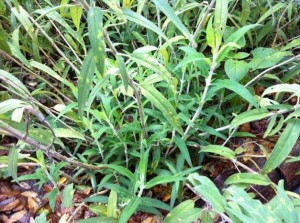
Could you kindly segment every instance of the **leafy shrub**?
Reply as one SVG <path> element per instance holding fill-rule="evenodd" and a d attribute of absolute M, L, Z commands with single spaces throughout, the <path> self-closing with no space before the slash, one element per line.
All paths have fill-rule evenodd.
<path fill-rule="evenodd" d="M 133 213 L 140 211 L 161 215 L 159 209 L 171 211 L 164 222 L 191 222 L 200 217 L 206 223 L 219 216 L 230 222 L 265 222 L 299 222 L 299 200 L 292 198 L 284 190 L 282 181 L 277 187 L 266 176 L 286 159 L 298 139 L 300 130 L 299 111 L 299 53 L 299 3 L 295 1 L 240 1 L 218 0 L 209 2 L 153 0 L 149 1 L 138 0 L 128 1 L 109 0 L 72 3 L 68 0 L 35 2 L 7 0 L 1 3 L 0 44 L 2 58 L 0 74 L 1 84 L 0 126 L 5 134 L 14 136 L 19 139 L 15 149 L 7 157 L 8 167 L 6 176 L 12 176 L 15 180 L 40 179 L 40 186 L 49 178 L 56 188 L 48 196 L 53 203 L 59 191 L 56 185 L 64 165 L 74 165 L 74 177 L 81 176 L 82 183 L 89 179 L 95 193 L 107 188 L 111 191 L 109 197 L 93 195 L 85 201 L 93 203 L 90 208 L 99 215 L 94 222 L 126 222 Z M 276 134 L 280 136 L 270 155 L 261 144 L 262 154 L 268 159 L 260 171 L 256 171 L 241 162 L 236 151 L 227 145 L 235 137 L 255 137 L 252 133 L 241 131 L 240 125 L 259 120 L 268 120 L 263 138 L 267 138 Z M 233 164 L 249 173 L 238 173 L 229 177 L 225 182 L 230 185 L 221 194 L 212 181 L 195 173 L 201 170 L 203 157 L 211 155 L 230 160 Z M 245 192 L 245 186 L 256 185 L 273 185 L 278 194 L 268 203 L 264 205 Z M 166 204 L 159 200 L 144 195 L 156 185 L 172 184 L 170 203 Z M 41 170 L 32 175 L 17 177 L 17 162 L 22 159 L 32 160 L 40 164 Z M 211 205 L 209 209 L 194 208 L 194 202 L 183 197 L 183 188 L 190 184 L 189 188 Z M 35 159 L 32 152 L 35 147 L 54 159 L 49 171 L 42 154 L 38 152 Z M 65 199 L 73 190 L 73 186 L 67 189 Z"/>

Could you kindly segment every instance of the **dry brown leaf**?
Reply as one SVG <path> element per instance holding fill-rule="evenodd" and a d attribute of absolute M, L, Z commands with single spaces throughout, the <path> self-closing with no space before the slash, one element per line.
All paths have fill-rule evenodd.
<path fill-rule="evenodd" d="M 10 196 L 8 197 L 14 196 L 19 194 L 19 192 L 17 191 L 12 190 L 9 184 L 5 182 L 1 182 L 0 185 L 0 194 L 3 195 Z"/>
<path fill-rule="evenodd" d="M 31 213 L 36 213 L 39 208 L 38 204 L 34 198 L 28 197 L 28 209 L 29 209 Z"/>
<path fill-rule="evenodd" d="M 6 205 L 2 206 L 0 206 L 0 211 L 8 211 L 12 210 L 17 207 L 20 203 L 21 202 L 17 199 L 15 200 L 14 200 Z"/>
<path fill-rule="evenodd" d="M 22 195 L 29 198 L 29 197 L 34 198 L 32 197 L 37 197 L 38 195 L 36 192 L 32 191 L 26 191 L 20 194 Z"/>
<path fill-rule="evenodd" d="M 2 214 L 0 216 L 0 222 L 5 223 L 10 223 L 9 219 L 6 215 Z"/>
<path fill-rule="evenodd" d="M 250 123 L 246 123 L 242 125 L 241 126 L 239 129 L 239 131 L 243 132 L 247 132 L 251 133 L 251 128 Z"/>
<path fill-rule="evenodd" d="M 31 186 L 27 183 L 23 181 L 24 182 L 20 182 L 19 185 L 23 188 L 28 190 L 31 189 Z"/>
<path fill-rule="evenodd" d="M 22 217 L 23 219 L 23 217 L 27 212 L 26 210 L 22 210 L 20 211 L 15 213 L 11 215 L 10 219 L 9 220 L 10 223 L 13 223 L 21 219 Z"/>
<path fill-rule="evenodd" d="M 30 217 L 30 222 L 28 223 L 35 223 L 35 221 L 33 217 Z"/>
<path fill-rule="evenodd" d="M 4 206 L 8 204 L 9 203 L 10 203 L 16 199 L 15 197 L 9 197 L 5 196 L 6 199 L 3 199 L 0 203 L 0 209 L 2 205 L 3 206 Z"/>
<path fill-rule="evenodd" d="M 252 158 L 248 156 L 255 155 L 255 150 L 254 152 L 255 145 L 251 139 L 246 139 L 243 146 L 245 150 L 245 156 L 243 158 L 244 162 L 246 162 Z"/>
<path fill-rule="evenodd" d="M 60 218 L 59 223 L 67 223 L 67 220 L 69 216 L 68 214 L 65 214 Z"/>
<path fill-rule="evenodd" d="M 163 218 L 158 216 L 151 216 L 146 219 L 141 222 L 143 223 L 161 223 L 163 220 Z"/>
<path fill-rule="evenodd" d="M 149 217 L 142 221 L 142 223 L 154 223 L 152 215 L 151 217 Z"/>

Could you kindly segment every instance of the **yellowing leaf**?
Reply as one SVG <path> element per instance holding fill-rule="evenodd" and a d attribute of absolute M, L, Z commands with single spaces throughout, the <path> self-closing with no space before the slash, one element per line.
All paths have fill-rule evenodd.
<path fill-rule="evenodd" d="M 72 20 L 77 30 L 78 31 L 80 27 L 80 21 L 83 11 L 82 7 L 78 5 L 71 7 L 70 10 Z"/>

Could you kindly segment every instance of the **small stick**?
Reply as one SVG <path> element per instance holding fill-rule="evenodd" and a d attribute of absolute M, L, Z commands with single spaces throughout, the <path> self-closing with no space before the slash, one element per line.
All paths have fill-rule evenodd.
<path fill-rule="evenodd" d="M 28 135 L 28 130 L 29 112 L 30 112 L 43 124 L 51 131 L 53 137 L 51 143 L 47 146 L 47 150 L 46 153 L 48 157 L 49 155 L 49 151 L 54 142 L 56 138 L 55 134 L 52 128 L 49 123 L 46 119 L 44 115 L 41 112 L 34 108 L 30 105 L 24 107 L 26 116 L 25 117 L 25 126 L 26 124 L 25 138 L 25 140 Z"/>
<path fill-rule="evenodd" d="M 29 137 L 23 138 L 23 133 L 18 130 L 15 129 L 4 122 L 0 120 L 0 128 L 6 132 L 17 138 L 22 141 L 30 145 L 35 148 L 37 148 L 45 152 L 48 150 L 47 146 L 41 144 L 34 140 Z M 106 169 L 110 167 L 108 167 L 104 165 L 98 164 L 97 166 L 84 163 L 71 159 L 59 153 L 54 150 L 49 150 L 49 154 L 55 158 L 68 163 L 71 165 L 84 168 L 88 170 L 95 170 Z"/>

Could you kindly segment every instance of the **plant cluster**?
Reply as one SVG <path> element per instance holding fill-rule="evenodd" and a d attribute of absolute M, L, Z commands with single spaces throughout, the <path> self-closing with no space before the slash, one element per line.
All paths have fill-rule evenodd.
<path fill-rule="evenodd" d="M 268 174 L 289 158 L 288 162 L 298 162 L 300 158 L 289 156 L 299 137 L 300 129 L 300 92 L 299 15 L 300 5 L 299 1 L 261 0 L 213 0 L 209 1 L 181 0 L 128 0 L 62 1 L 6 0 L 0 2 L 0 94 L 0 130 L 2 135 L 12 136 L 18 140 L 10 147 L 1 146 L 2 150 L 8 150 L 8 154 L 0 159 L 8 165 L 0 170 L 2 177 L 11 177 L 16 182 L 33 179 L 41 186 L 50 180 L 54 188 L 48 195 L 50 206 L 54 211 L 56 195 L 63 194 L 65 208 L 72 206 L 72 197 L 75 189 L 89 182 L 95 193 L 84 201 L 98 217 L 79 222 L 126 222 L 135 212 L 140 211 L 162 216 L 161 209 L 169 212 L 163 222 L 193 222 L 200 218 L 202 222 L 222 221 L 227 222 L 277 222 L 294 223 L 300 221 L 300 200 L 297 194 L 285 191 L 283 180 L 276 184 L 269 179 Z M 254 142 L 257 136 L 251 132 L 244 131 L 240 126 L 265 119 L 266 125 L 261 138 L 278 137 L 272 152 L 258 142 L 260 156 L 265 158 L 266 162 L 256 169 L 248 166 L 241 157 L 246 157 L 243 145 L 233 150 L 232 140 L 238 138 L 251 138 Z M 213 181 L 202 173 L 206 157 L 228 160 L 236 167 L 236 172 L 225 180 L 226 187 L 220 192 Z M 254 185 L 271 186 L 277 195 L 265 204 L 254 198 L 246 189 Z M 152 188 L 166 184 L 171 185 L 170 199 L 168 203 L 147 195 Z M 33 174 L 18 175 L 18 164 L 29 162 L 36 163 L 38 167 Z M 57 185 L 60 177 L 71 167 L 72 175 L 69 184 L 61 192 Z M 197 207 L 196 202 L 186 195 L 187 190 L 205 201 L 207 206 Z M 78 184 L 73 185 L 72 179 L 81 179 Z M 104 190 L 110 191 L 104 195 L 99 195 Z"/>

